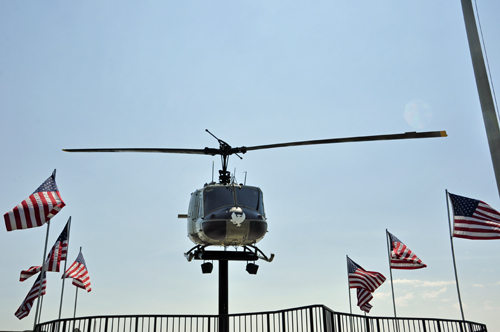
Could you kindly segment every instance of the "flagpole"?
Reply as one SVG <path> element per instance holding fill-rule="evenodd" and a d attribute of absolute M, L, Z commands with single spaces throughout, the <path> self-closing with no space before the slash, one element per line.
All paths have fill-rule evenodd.
<path fill-rule="evenodd" d="M 34 323 L 33 330 L 34 331 L 37 324 L 38 314 L 40 303 L 40 298 L 42 293 L 44 277 L 45 269 L 45 260 L 47 248 L 48 239 L 50 226 L 50 221 L 51 220 L 47 221 L 47 227 L 45 243 L 43 258 L 41 271 L 40 274 L 40 282 L 39 291 L 37 299 L 37 305 L 35 313 Z M 54 176 L 55 174 L 55 169 L 53 175 Z"/>
<path fill-rule="evenodd" d="M 63 273 L 65 273 L 68 259 L 67 260 L 69 249 L 70 232 L 71 224 L 71 215 L 68 220 L 67 239 L 66 256 L 64 266 Z M 60 320 L 61 318 L 62 306 L 64 290 L 65 278 L 62 278 L 62 285 L 60 303 L 59 314 L 58 319 Z"/>
<path fill-rule="evenodd" d="M 348 288 L 349 300 L 350 315 L 351 314 L 349 321 L 350 325 L 350 328 L 352 331 L 353 325 L 352 309 L 351 298 L 350 284 L 349 277 L 349 260 L 348 255 L 346 255 L 347 271 Z"/>
<path fill-rule="evenodd" d="M 393 303 L 394 313 L 394 317 L 397 317 L 396 311 L 395 300 L 395 296 L 393 284 L 393 280 L 391 262 L 391 254 L 389 242 L 391 242 L 388 231 L 386 228 L 386 242 L 388 250 L 389 269 L 390 271 L 391 286 Z"/>
<path fill-rule="evenodd" d="M 77 317 L 76 316 L 77 300 L 78 291 L 78 287 L 76 287 L 75 300 L 74 310 L 74 314 L 73 318 Z"/>
<path fill-rule="evenodd" d="M 77 317 L 76 316 L 77 301 L 78 289 L 80 287 L 76 287 L 75 301 L 74 310 L 74 316 L 73 318 Z M 82 250 L 82 247 L 80 247 L 80 254 Z"/>
<path fill-rule="evenodd" d="M 461 312 L 462 320 L 465 320 L 464 315 L 461 297 L 459 287 L 458 277 L 455 258 L 453 242 L 453 235 L 450 216 L 448 192 L 446 188 L 445 193 L 446 191 L 446 201 L 448 217 L 449 225 L 450 238 L 451 248 L 453 260 L 454 269 L 456 282 L 458 296 L 460 307 Z"/>
<path fill-rule="evenodd" d="M 349 277 L 349 270 L 348 259 L 349 261 L 348 255 L 346 255 L 347 271 L 348 288 L 349 300 L 350 315 L 351 313 L 352 315 L 352 311 L 351 296 L 350 286 Z"/>
<path fill-rule="evenodd" d="M 38 323 L 40 322 L 41 318 L 41 314 L 43 306 L 43 299 L 45 298 L 41 297 L 40 298 L 40 306 L 38 319 Z"/>

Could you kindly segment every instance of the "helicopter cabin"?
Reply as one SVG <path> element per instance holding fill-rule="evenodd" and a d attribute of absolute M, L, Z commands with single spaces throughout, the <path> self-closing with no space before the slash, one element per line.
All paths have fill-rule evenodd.
<path fill-rule="evenodd" d="M 257 187 L 234 184 L 220 184 L 210 183 L 192 193 L 187 216 L 189 238 L 196 244 L 204 246 L 214 245 L 225 246 L 242 246 L 255 244 L 263 238 L 267 231 L 267 222 L 265 216 L 262 191 Z"/>

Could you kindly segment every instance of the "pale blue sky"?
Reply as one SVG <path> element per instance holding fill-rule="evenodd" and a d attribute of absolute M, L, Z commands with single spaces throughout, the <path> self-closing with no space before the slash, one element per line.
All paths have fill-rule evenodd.
<path fill-rule="evenodd" d="M 258 0 L 122 1 L 72 1 L 0 1 L 0 87 L 2 176 L 1 209 L 5 213 L 26 198 L 56 169 L 58 186 L 67 206 L 53 219 L 48 246 L 53 244 L 70 215 L 73 219 L 68 262 L 72 263 L 82 245 L 94 291 L 79 295 L 77 315 L 136 314 L 217 314 L 217 269 L 210 275 L 201 275 L 200 261 L 187 262 L 182 254 L 193 246 L 187 237 L 185 221 L 176 216 L 186 212 L 190 193 L 211 180 L 212 160 L 218 168 L 220 159 L 207 156 L 148 154 L 68 154 L 62 148 L 123 147 L 165 147 L 192 148 L 217 147 L 217 142 L 203 130 L 207 129 L 233 146 L 247 146 L 315 139 L 397 133 L 418 130 L 405 120 L 405 105 L 417 99 L 433 119 L 418 131 L 447 130 L 449 138 L 344 144 L 254 151 L 228 162 L 240 183 L 247 172 L 247 183 L 263 189 L 270 233 L 258 244 L 264 252 L 277 254 L 273 263 L 261 262 L 257 277 L 246 274 L 245 263 L 230 263 L 229 309 L 230 313 L 274 310 L 319 303 L 341 312 L 349 312 L 345 255 L 368 270 L 378 271 L 389 277 L 385 237 L 386 228 L 403 241 L 429 266 L 423 270 L 394 272 L 398 316 L 460 319 L 450 247 L 445 191 L 480 199 L 500 209 L 467 43 L 460 1 L 262 1 Z M 459 239 L 454 242 L 466 319 L 486 323 L 492 331 L 500 329 L 497 317 L 500 294 L 499 241 L 470 241 Z M 21 270 L 41 263 L 46 227 L 22 231 L 0 231 L 0 330 L 24 330 L 32 328 L 34 313 L 20 321 L 13 315 L 33 283 L 17 281 Z M 500 78 L 499 6 L 495 1 L 483 0 L 478 5 L 494 82 Z M 60 274 L 50 273 L 42 320 L 57 319 L 60 294 Z M 389 281 L 376 290 L 371 316 L 393 315 Z M 67 281 L 63 317 L 73 316 L 74 287 Z"/>

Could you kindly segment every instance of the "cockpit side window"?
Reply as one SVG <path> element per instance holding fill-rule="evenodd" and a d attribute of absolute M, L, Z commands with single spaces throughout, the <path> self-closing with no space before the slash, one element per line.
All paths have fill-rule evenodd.
<path fill-rule="evenodd" d="M 205 189 L 204 194 L 204 205 L 205 215 L 216 209 L 226 206 L 235 206 L 232 190 L 230 187 L 216 187 L 214 188 L 209 188 Z"/>
<path fill-rule="evenodd" d="M 198 200 L 199 192 L 197 191 L 193 193 L 192 194 L 190 201 L 188 212 L 188 217 L 192 219 L 197 219 L 199 215 L 199 208 L 198 204 L 199 198 Z"/>
<path fill-rule="evenodd" d="M 262 199 L 262 192 L 255 188 L 241 187 L 243 188 L 236 188 L 235 190 L 237 198 L 237 202 L 238 206 L 242 206 L 250 208 L 257 211 L 262 214 L 264 214 Z"/>

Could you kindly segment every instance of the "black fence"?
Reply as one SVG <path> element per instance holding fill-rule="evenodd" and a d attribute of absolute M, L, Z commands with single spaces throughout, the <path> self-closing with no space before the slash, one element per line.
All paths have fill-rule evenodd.
<path fill-rule="evenodd" d="M 487 332 L 486 325 L 469 321 L 421 318 L 411 318 L 377 317 L 347 314 L 336 312 L 322 305 L 304 307 L 268 312 L 233 314 L 220 317 L 216 315 L 136 315 L 83 317 L 71 319 L 54 320 L 37 325 L 35 332 Z"/>

